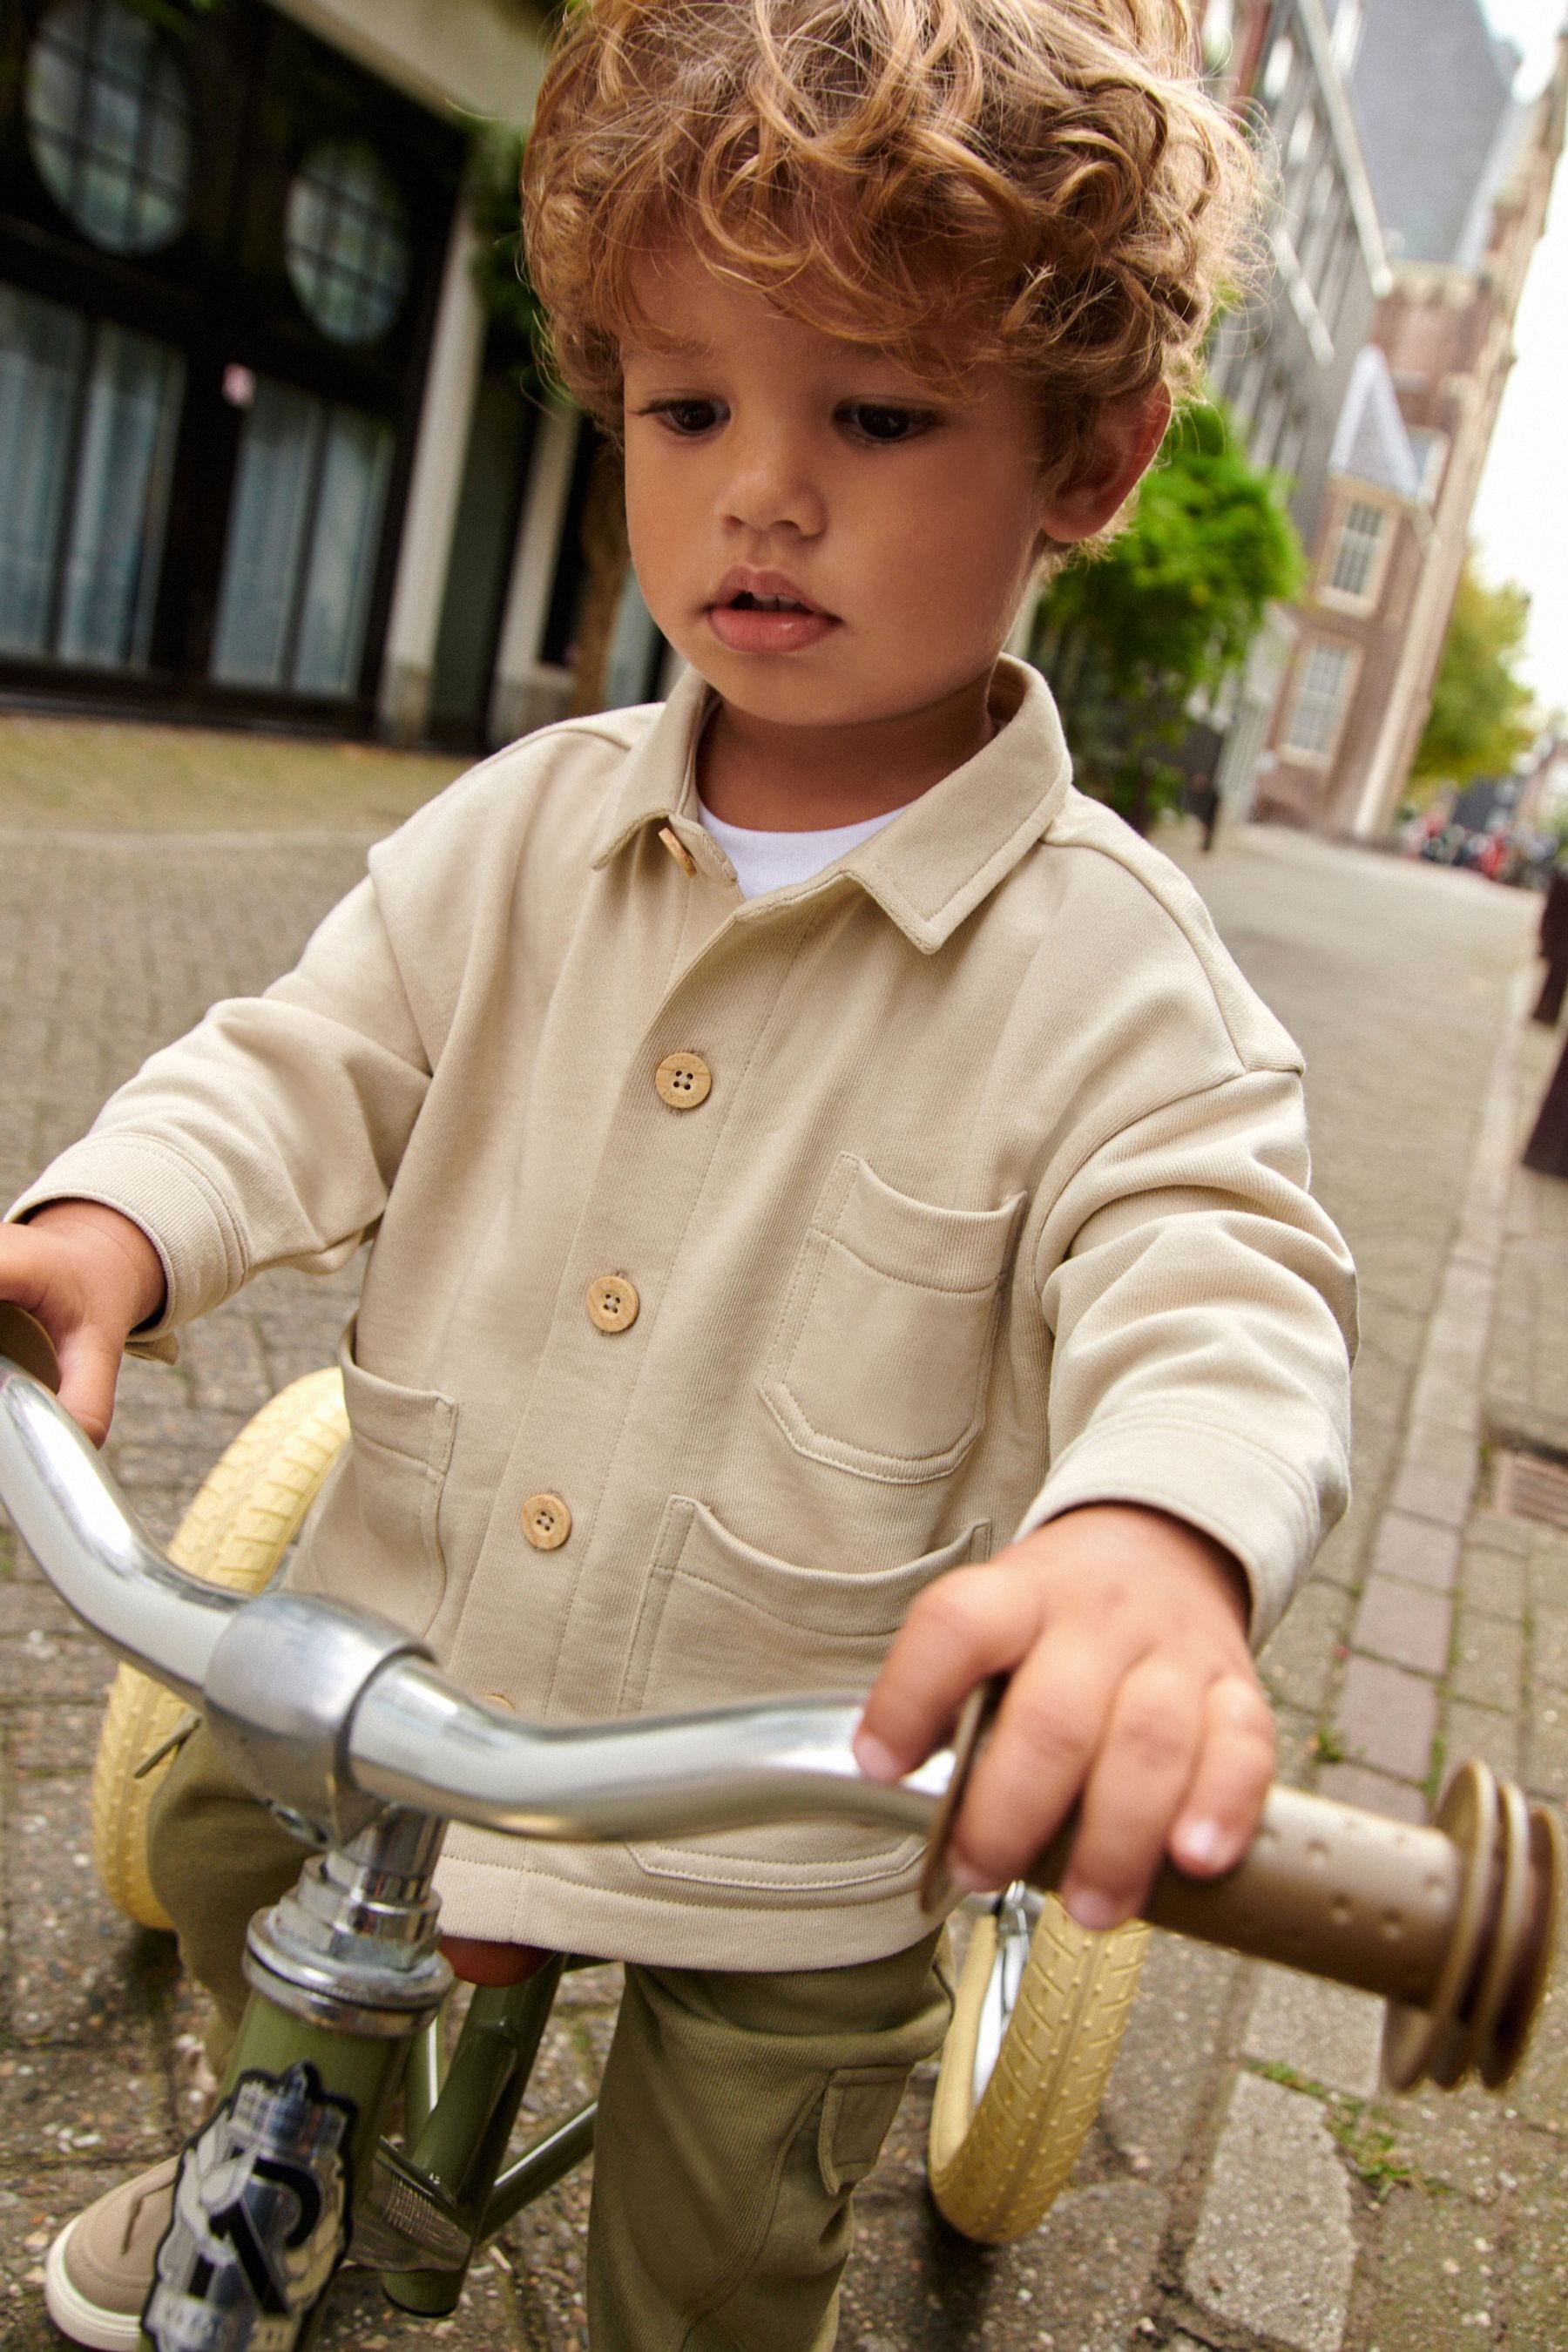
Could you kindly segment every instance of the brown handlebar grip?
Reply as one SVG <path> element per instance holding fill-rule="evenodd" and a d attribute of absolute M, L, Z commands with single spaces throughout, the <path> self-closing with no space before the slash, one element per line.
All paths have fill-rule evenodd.
<path fill-rule="evenodd" d="M 1279 1785 L 1270 1790 L 1258 1833 L 1237 1868 L 1215 1879 L 1193 1879 L 1168 1864 L 1162 1868 L 1141 1915 L 1152 1925 L 1382 1995 L 1391 2003 L 1384 2041 L 1384 2071 L 1394 2088 L 1408 2088 L 1426 2077 L 1450 2087 L 1473 2069 L 1493 2088 L 1506 2081 L 1519 2063 L 1548 1978 L 1563 1876 L 1564 1838 L 1556 1818 L 1472 1761 L 1455 1775 L 1431 1827 L 1419 1828 Z M 1077 1821 L 1069 1820 L 1029 1874 L 1036 1885 L 1055 1886 L 1063 1872 Z"/>
<path fill-rule="evenodd" d="M 57 1394 L 60 1385 L 61 1372 L 55 1349 L 45 1329 L 31 1315 L 13 1302 L 0 1300 L 0 1358 L 6 1359 Z"/>

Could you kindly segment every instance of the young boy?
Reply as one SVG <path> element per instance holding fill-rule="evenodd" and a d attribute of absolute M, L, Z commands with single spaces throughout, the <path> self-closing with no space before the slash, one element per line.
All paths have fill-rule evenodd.
<path fill-rule="evenodd" d="M 1192 25 L 1175 0 L 596 0 L 577 18 L 542 95 L 526 177 L 531 255 L 566 382 L 624 439 L 631 549 L 648 606 L 691 670 L 667 705 L 563 725 L 500 754 L 387 841 L 289 976 L 155 1057 L 20 1203 L 0 1242 L 0 1289 L 42 1317 L 63 1358 L 66 1403 L 101 1438 L 122 1345 L 167 1355 L 173 1331 L 268 1265 L 330 1267 L 374 1234 L 359 1315 L 342 1352 L 353 1441 L 293 1574 L 416 1627 L 465 1685 L 555 1723 L 875 1681 L 858 1752 L 877 1777 L 920 1761 L 982 1676 L 1013 1676 L 957 1828 L 959 1883 L 994 1887 L 1023 1869 L 1075 1798 L 1083 1807 L 1064 1899 L 1095 1929 L 1132 1913 L 1163 1852 L 1199 1874 L 1227 1867 L 1255 1826 L 1273 1748 L 1251 1657 L 1343 1503 L 1350 1265 L 1310 1195 L 1296 1051 L 1236 973 L 1183 879 L 1101 809 L 1079 798 L 1044 682 L 999 655 L 1032 574 L 1115 522 L 1192 373 L 1245 194 L 1245 151 L 1191 77 Z M 595 2352 L 819 2352 L 833 2342 L 851 2197 L 946 2013 L 909 1841 L 810 1823 L 605 1852 L 452 1834 L 439 1884 L 463 1971 L 501 1981 L 533 1945 L 626 1958 L 626 1993 L 602 2091 L 588 2298 Z M 237 2012 L 242 1924 L 299 1860 L 195 1735 L 168 1780 L 154 1833 L 153 1873 L 226 2035 Z M 168 2204 L 166 2167 L 90 2209 L 51 2258 L 51 2308 L 82 2343 L 130 2344 Z"/>

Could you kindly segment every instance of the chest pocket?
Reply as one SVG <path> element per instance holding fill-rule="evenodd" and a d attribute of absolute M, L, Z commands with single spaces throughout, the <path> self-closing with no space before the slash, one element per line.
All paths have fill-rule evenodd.
<path fill-rule="evenodd" d="M 762 1381 L 763 1400 L 795 1451 L 871 1479 L 911 1485 L 948 1475 L 963 1458 L 983 1426 L 985 1391 L 1005 1275 L 1026 1197 L 1021 1193 L 994 1210 L 959 1210 L 931 1205 L 892 1189 L 861 1160 L 845 1153 L 837 1160 L 816 1205 Z"/>

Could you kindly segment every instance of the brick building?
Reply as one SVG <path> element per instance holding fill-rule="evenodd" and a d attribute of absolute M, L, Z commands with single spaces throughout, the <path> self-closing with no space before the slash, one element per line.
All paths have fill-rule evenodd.
<path fill-rule="evenodd" d="M 1425 721 L 1467 548 L 1473 505 L 1512 359 L 1512 324 L 1544 217 L 1563 136 L 1568 43 L 1550 88 L 1530 107 L 1511 97 L 1517 54 L 1489 33 L 1477 0 L 1339 0 L 1331 37 L 1348 83 L 1393 268 L 1340 417 L 1323 504 L 1306 540 L 1312 568 L 1307 597 L 1280 625 L 1289 649 L 1268 730 L 1245 774 L 1232 762 L 1231 798 L 1285 820 L 1372 837 L 1386 832 L 1395 816 Z"/>

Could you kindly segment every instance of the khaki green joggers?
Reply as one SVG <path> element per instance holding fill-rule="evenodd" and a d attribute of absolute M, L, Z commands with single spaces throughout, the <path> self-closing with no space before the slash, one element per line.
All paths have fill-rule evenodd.
<path fill-rule="evenodd" d="M 773 1975 L 626 1966 L 624 1996 L 600 2091 L 586 2286 L 591 2352 L 829 2352 L 837 2335 L 839 2278 L 851 2244 L 853 2188 L 875 2162 L 913 2064 L 939 2049 L 952 2009 L 938 1934 L 889 1958 L 841 1969 Z M 184 1963 L 216 2002 L 208 2050 L 221 2071 L 247 1993 L 240 1969 L 245 1928 L 255 1910 L 278 1899 L 298 1874 L 303 1850 L 226 1770 L 203 1727 L 180 1750 L 153 1804 L 149 1846 L 151 1878 L 179 1934 Z"/>

